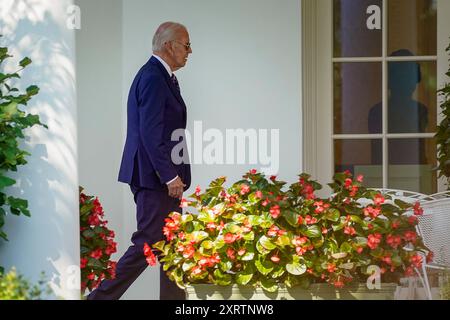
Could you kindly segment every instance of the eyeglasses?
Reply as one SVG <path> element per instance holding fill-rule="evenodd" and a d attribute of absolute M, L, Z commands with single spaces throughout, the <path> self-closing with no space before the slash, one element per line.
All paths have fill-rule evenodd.
<path fill-rule="evenodd" d="M 184 46 L 187 52 L 188 51 L 191 49 L 191 43 L 189 42 L 186 44 L 183 43 L 177 40 L 172 40 L 172 42 L 175 42 L 180 44 Z"/>

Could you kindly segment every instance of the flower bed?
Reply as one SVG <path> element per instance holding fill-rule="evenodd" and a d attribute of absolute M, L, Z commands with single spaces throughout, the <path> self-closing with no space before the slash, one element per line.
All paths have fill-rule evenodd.
<path fill-rule="evenodd" d="M 150 265 L 157 263 L 152 248 L 157 250 L 164 269 L 172 280 L 182 289 L 188 284 L 208 283 L 225 286 L 234 284 L 259 286 L 270 293 L 276 291 L 279 285 L 308 287 L 313 283 L 328 283 L 339 288 L 349 283 L 365 282 L 371 273 L 369 266 L 375 265 L 380 268 L 382 282 L 398 282 L 399 278 L 413 274 L 414 267 L 420 268 L 425 254 L 429 260 L 433 257 L 416 233 L 417 216 L 423 213 L 418 203 L 412 205 L 399 200 L 394 201 L 374 190 L 362 187 L 363 177 L 359 176 L 354 179 L 349 172 L 336 174 L 330 186 L 335 192 L 332 197 L 324 199 L 318 198 L 314 192 L 322 187 L 307 174 L 300 175 L 298 181 L 285 188 L 286 183 L 273 176 L 269 179 L 252 169 L 239 181 L 228 188 L 224 187 L 225 178 L 221 177 L 213 181 L 203 194 L 198 187 L 188 200 L 183 199 L 181 206 L 188 209 L 184 214 L 173 212 L 168 217 L 163 231 L 167 239 L 150 246 L 146 244 L 143 250 Z"/>
<path fill-rule="evenodd" d="M 115 233 L 107 228 L 108 221 L 104 220 L 104 211 L 97 197 L 89 196 L 83 193 L 83 188 L 80 187 L 80 193 L 79 197 L 80 205 L 80 234 L 81 256 L 80 264 L 81 272 L 81 289 L 82 295 L 87 289 L 90 291 L 94 290 L 100 283 L 104 279 L 113 279 L 115 275 L 116 262 L 110 260 L 112 254 L 117 251 L 116 246 L 118 245 L 114 241 Z"/>

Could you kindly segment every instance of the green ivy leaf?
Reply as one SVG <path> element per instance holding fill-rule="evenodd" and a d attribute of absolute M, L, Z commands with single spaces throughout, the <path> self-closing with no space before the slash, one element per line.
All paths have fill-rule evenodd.
<path fill-rule="evenodd" d="M 276 245 L 272 243 L 272 241 L 270 239 L 263 235 L 259 240 L 258 242 L 266 249 L 270 251 L 276 248 Z"/>
<path fill-rule="evenodd" d="M 277 291 L 278 290 L 278 286 L 275 280 L 269 279 L 262 279 L 260 282 L 261 286 L 265 291 L 270 292 L 272 293 Z"/>
<path fill-rule="evenodd" d="M 207 232 L 201 231 L 193 231 L 188 237 L 190 236 L 190 240 L 195 241 L 197 243 L 198 243 L 205 239 L 209 236 Z"/>
<path fill-rule="evenodd" d="M 24 68 L 33 62 L 32 61 L 32 60 L 27 57 L 26 57 L 20 61 L 19 64 L 20 66 Z"/>
<path fill-rule="evenodd" d="M 277 267 L 272 273 L 271 275 L 273 279 L 275 279 L 280 277 L 284 274 L 286 270 L 282 267 Z"/>
<path fill-rule="evenodd" d="M 214 247 L 214 243 L 210 240 L 204 240 L 201 244 L 202 247 L 208 250 L 212 249 Z"/>
<path fill-rule="evenodd" d="M 328 210 L 325 216 L 326 219 L 331 221 L 336 222 L 338 221 L 340 217 L 340 213 L 339 210 L 332 208 Z"/>
<path fill-rule="evenodd" d="M 286 265 L 286 270 L 291 274 L 296 275 L 300 275 L 306 272 L 307 269 L 306 265 L 298 263 L 299 262 L 294 262 Z"/>
<path fill-rule="evenodd" d="M 299 214 L 291 210 L 283 210 L 283 215 L 286 220 L 290 225 L 295 227 L 298 226 L 298 222 Z"/>
<path fill-rule="evenodd" d="M 279 246 L 281 247 L 290 246 L 291 244 L 291 240 L 288 235 L 283 235 L 278 237 L 275 243 Z"/>
<path fill-rule="evenodd" d="M 30 86 L 26 89 L 26 91 L 28 96 L 32 96 L 38 94 L 39 92 L 39 87 L 38 87 L 34 85 Z"/>
<path fill-rule="evenodd" d="M 185 273 L 186 272 L 192 269 L 196 264 L 195 262 L 191 261 L 185 261 L 182 266 L 182 269 Z"/>
<path fill-rule="evenodd" d="M 162 252 L 164 251 L 165 242 L 166 241 L 162 240 L 158 242 L 156 242 L 156 243 L 152 245 L 152 247 Z"/>
<path fill-rule="evenodd" d="M 240 285 L 247 285 L 249 283 L 253 276 L 253 273 L 249 273 L 241 272 L 243 273 L 238 273 L 236 276 L 236 283 Z"/>
<path fill-rule="evenodd" d="M 259 260 L 255 260 L 255 265 L 258 271 L 262 274 L 266 276 L 267 275 L 274 269 L 274 266 L 272 262 L 267 261 L 263 260 L 264 261 Z"/>
<path fill-rule="evenodd" d="M 0 189 L 10 186 L 14 185 L 16 182 L 15 180 L 5 176 L 1 175 L 0 176 Z"/>
<path fill-rule="evenodd" d="M 322 236 L 322 234 L 320 228 L 316 225 L 311 225 L 309 226 L 308 226 L 306 231 L 303 233 L 308 237 L 313 238 L 317 238 Z"/>

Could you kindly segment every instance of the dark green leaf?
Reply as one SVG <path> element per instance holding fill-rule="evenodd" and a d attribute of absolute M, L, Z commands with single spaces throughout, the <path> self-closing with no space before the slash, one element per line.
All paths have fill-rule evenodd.
<path fill-rule="evenodd" d="M 14 185 L 16 182 L 16 181 L 12 179 L 2 175 L 0 175 L 0 189 L 10 186 Z"/>
<path fill-rule="evenodd" d="M 28 65 L 32 63 L 32 60 L 27 57 L 23 59 L 19 62 L 19 65 L 24 68 Z"/>

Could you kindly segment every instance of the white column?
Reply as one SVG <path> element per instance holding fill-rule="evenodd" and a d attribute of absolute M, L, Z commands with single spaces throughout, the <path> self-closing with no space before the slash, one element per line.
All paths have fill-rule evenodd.
<path fill-rule="evenodd" d="M 8 216 L 6 220 L 6 231 L 9 236 L 9 242 L 0 244 L 0 263 L 7 268 L 14 266 L 29 279 L 36 282 L 41 271 L 45 271 L 57 298 L 76 299 L 80 298 L 79 283 L 79 241 L 78 188 L 77 157 L 76 94 L 74 30 L 67 28 L 67 8 L 73 4 L 71 0 L 50 1 L 2 0 L 0 7 L 0 33 L 4 35 L 1 41 L 3 46 L 8 46 L 14 56 L 12 65 L 8 65 L 8 71 L 16 70 L 14 64 L 27 55 L 34 62 L 22 72 L 19 85 L 23 89 L 32 84 L 38 85 L 42 91 L 30 101 L 27 111 L 40 115 L 41 121 L 48 125 L 48 130 L 41 127 L 34 127 L 26 132 L 29 138 L 22 145 L 31 155 L 26 166 L 21 167 L 14 177 L 19 183 L 9 190 L 14 195 L 28 200 L 32 218 Z"/>

